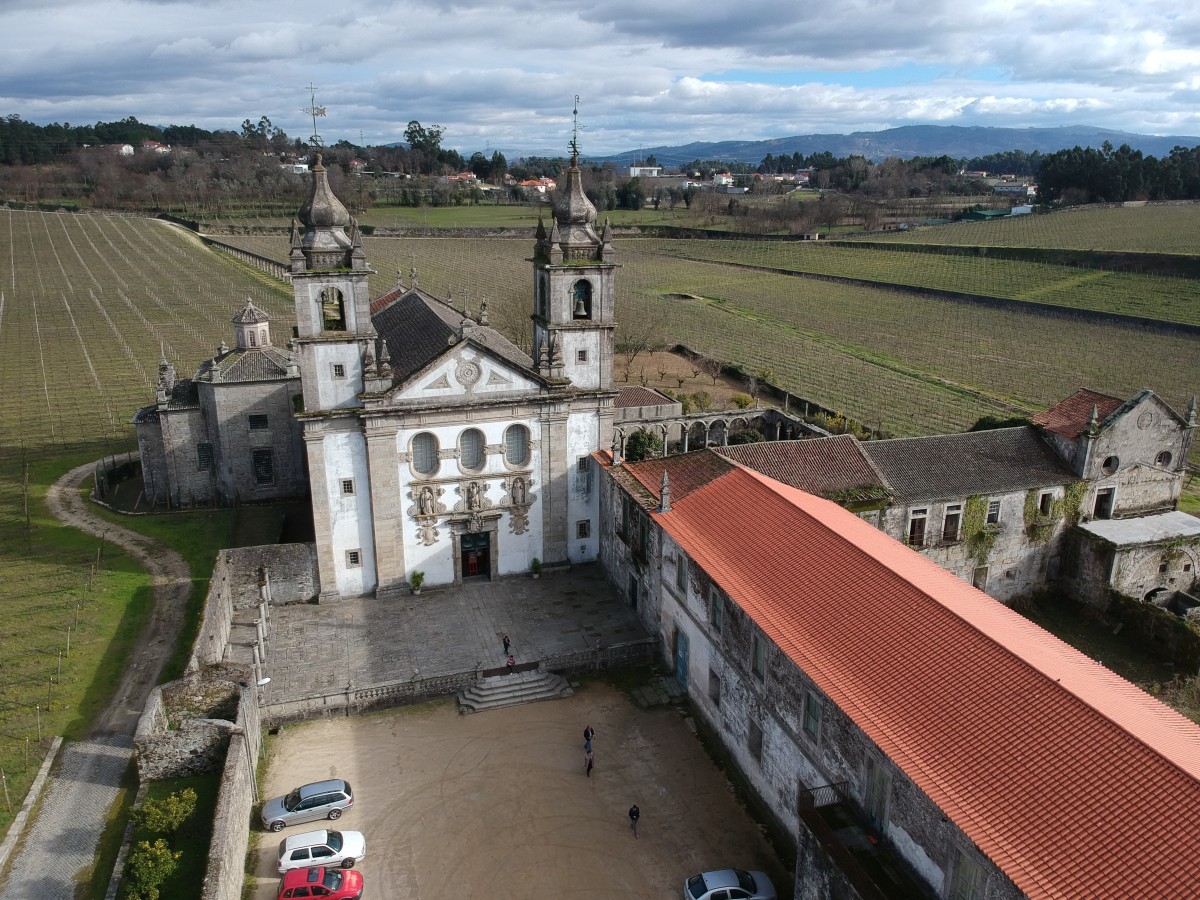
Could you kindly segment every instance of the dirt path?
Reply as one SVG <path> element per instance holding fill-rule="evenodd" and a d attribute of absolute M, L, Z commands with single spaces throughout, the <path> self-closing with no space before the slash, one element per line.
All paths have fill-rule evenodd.
<path fill-rule="evenodd" d="M 191 574 L 188 565 L 179 554 L 151 539 L 105 520 L 90 509 L 81 494 L 82 483 L 94 473 L 94 463 L 88 463 L 65 474 L 47 492 L 47 505 L 52 515 L 62 523 L 106 540 L 128 551 L 152 577 L 154 602 L 150 617 L 130 654 L 130 661 L 118 684 L 112 700 L 91 728 L 90 736 L 133 734 L 147 698 L 174 648 L 184 621 L 185 611 L 191 588 Z"/>

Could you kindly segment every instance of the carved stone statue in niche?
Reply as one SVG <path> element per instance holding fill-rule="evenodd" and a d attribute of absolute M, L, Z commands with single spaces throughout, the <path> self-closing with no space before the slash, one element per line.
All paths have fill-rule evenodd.
<path fill-rule="evenodd" d="M 482 501 L 480 488 L 478 482 L 473 481 L 468 484 L 466 499 L 468 510 L 478 510 L 481 506 Z"/>
<path fill-rule="evenodd" d="M 421 515 L 436 515 L 435 499 L 433 489 L 429 486 L 425 486 L 421 491 L 419 497 L 419 511 Z"/>
<path fill-rule="evenodd" d="M 510 489 L 510 495 L 512 504 L 518 506 L 522 506 L 526 504 L 526 487 L 524 479 L 519 476 L 513 478 Z"/>

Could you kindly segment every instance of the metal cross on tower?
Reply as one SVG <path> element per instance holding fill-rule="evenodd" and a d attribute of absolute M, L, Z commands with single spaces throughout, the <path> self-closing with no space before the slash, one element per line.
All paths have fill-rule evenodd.
<path fill-rule="evenodd" d="M 579 125 L 578 118 L 578 105 L 580 98 L 578 94 L 574 96 L 575 103 L 573 111 L 573 121 L 572 138 L 570 144 L 573 158 L 577 159 L 579 154 L 578 145 L 578 138 L 579 132 L 587 126 Z"/>
<path fill-rule="evenodd" d="M 309 139 L 309 145 L 319 148 L 323 146 L 323 141 L 317 131 L 316 117 L 326 117 L 326 109 L 324 106 L 318 107 L 315 103 L 315 86 L 310 83 L 309 87 L 310 93 L 310 107 L 302 108 L 301 112 L 308 114 L 312 117 L 313 125 L 313 133 Z"/>

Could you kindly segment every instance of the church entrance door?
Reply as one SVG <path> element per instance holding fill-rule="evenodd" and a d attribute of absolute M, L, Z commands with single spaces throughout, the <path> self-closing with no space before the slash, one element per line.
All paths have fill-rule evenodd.
<path fill-rule="evenodd" d="M 461 537 L 461 569 L 463 578 L 479 577 L 490 578 L 490 542 L 488 533 L 464 533 Z"/>

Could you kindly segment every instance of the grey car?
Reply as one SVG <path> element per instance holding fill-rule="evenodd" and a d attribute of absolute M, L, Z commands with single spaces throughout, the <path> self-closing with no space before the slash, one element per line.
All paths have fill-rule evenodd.
<path fill-rule="evenodd" d="M 771 882 L 765 873 L 731 868 L 700 873 L 690 878 L 685 882 L 684 893 L 685 900 L 776 900 L 777 895 Z"/>
<path fill-rule="evenodd" d="M 264 802 L 261 814 L 263 825 L 272 831 L 277 832 L 290 825 L 323 819 L 336 820 L 353 805 L 353 795 L 350 783 L 340 779 L 336 779 L 302 785 L 284 796 L 270 799 Z"/>

